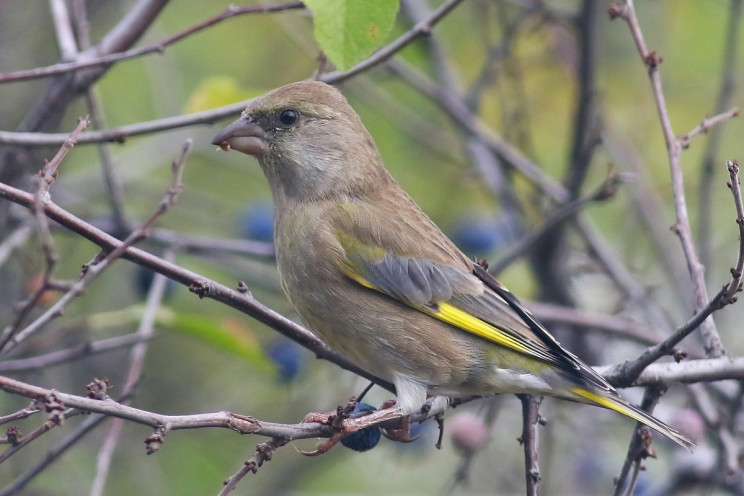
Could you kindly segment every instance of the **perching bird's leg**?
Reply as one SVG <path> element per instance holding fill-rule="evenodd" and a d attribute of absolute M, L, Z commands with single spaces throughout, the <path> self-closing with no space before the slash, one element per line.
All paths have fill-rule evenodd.
<path fill-rule="evenodd" d="M 402 423 L 409 416 L 404 416 L 399 407 L 395 406 L 378 410 L 370 413 L 363 412 L 359 414 L 349 415 L 357 401 L 352 398 L 348 405 L 339 406 L 336 413 L 311 413 L 303 419 L 303 423 L 308 422 L 320 422 L 324 424 L 333 426 L 336 431 L 328 440 L 318 445 L 314 451 L 307 451 L 297 450 L 302 454 L 308 456 L 318 456 L 328 451 L 345 437 L 363 429 L 377 425 L 390 420 L 400 419 Z"/>

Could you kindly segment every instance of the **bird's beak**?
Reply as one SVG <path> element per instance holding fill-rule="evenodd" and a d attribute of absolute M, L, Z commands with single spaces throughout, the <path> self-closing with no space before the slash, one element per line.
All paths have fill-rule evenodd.
<path fill-rule="evenodd" d="M 226 151 L 233 149 L 250 155 L 257 156 L 261 155 L 268 150 L 268 146 L 266 134 L 262 127 L 248 117 L 242 117 L 227 126 L 216 135 L 212 142 Z"/>

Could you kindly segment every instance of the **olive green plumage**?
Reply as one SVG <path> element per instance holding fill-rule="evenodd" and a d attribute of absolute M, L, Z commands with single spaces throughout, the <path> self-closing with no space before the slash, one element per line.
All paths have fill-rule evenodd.
<path fill-rule="evenodd" d="M 271 188 L 275 210 L 275 242 L 282 287 L 307 326 L 336 351 L 372 373 L 395 384 L 400 407 L 406 414 L 420 409 L 428 394 L 460 395 L 498 393 L 530 393 L 554 396 L 613 409 L 652 427 L 688 449 L 693 444 L 681 434 L 623 400 L 602 377 L 561 346 L 503 286 L 465 256 L 418 207 L 385 169 L 374 141 L 339 90 L 320 82 L 301 82 L 284 86 L 253 101 L 240 118 L 215 136 L 214 144 L 256 156 Z"/>

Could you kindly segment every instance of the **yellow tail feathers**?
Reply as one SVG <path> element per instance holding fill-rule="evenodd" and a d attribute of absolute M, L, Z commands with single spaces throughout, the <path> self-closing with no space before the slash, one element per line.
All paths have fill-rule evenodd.
<path fill-rule="evenodd" d="M 573 388 L 569 391 L 589 403 L 604 407 L 627 416 L 653 429 L 667 437 L 687 450 L 691 452 L 693 447 L 697 445 L 678 431 L 645 412 L 631 405 L 618 396 L 608 396 L 603 394 L 580 388 Z"/>

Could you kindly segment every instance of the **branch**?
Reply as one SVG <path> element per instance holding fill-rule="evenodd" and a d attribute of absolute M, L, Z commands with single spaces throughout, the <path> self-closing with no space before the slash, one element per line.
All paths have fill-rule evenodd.
<path fill-rule="evenodd" d="M 425 36 L 429 35 L 434 27 L 440 21 L 464 0 L 448 0 L 435 10 L 426 18 L 419 22 L 394 41 L 376 52 L 370 57 L 345 72 L 336 71 L 319 75 L 317 79 L 330 84 L 337 84 L 381 63 L 394 55 L 406 46 L 421 36 Z"/>
<path fill-rule="evenodd" d="M 722 295 L 721 304 L 724 305 L 736 302 L 738 293 L 742 291 L 742 273 L 744 270 L 744 205 L 742 202 L 741 186 L 739 176 L 739 166 L 737 161 L 727 161 L 727 167 L 730 179 L 727 184 L 732 193 L 736 212 L 736 222 L 738 226 L 739 234 L 739 255 L 735 267 L 731 268 L 732 279 L 722 290 Z"/>
<path fill-rule="evenodd" d="M 249 473 L 255 474 L 259 468 L 263 465 L 263 463 L 272 459 L 273 455 L 277 449 L 287 444 L 288 440 L 277 438 L 272 438 L 267 441 L 256 446 L 256 451 L 255 455 L 245 462 L 239 471 L 228 478 L 223 483 L 225 487 L 221 490 L 218 496 L 225 496 L 234 490 L 239 482 Z"/>
<path fill-rule="evenodd" d="M 74 299 L 78 296 L 101 274 L 107 270 L 114 261 L 121 257 L 128 248 L 141 239 L 146 236 L 147 229 L 161 216 L 162 216 L 175 201 L 182 188 L 181 177 L 186 157 L 191 147 L 191 141 L 188 139 L 182 150 L 180 158 L 172 163 L 172 183 L 156 212 L 122 242 L 99 261 L 97 256 L 90 264 L 86 265 L 83 273 L 64 296 L 56 302 L 32 323 L 22 330 L 15 332 L 13 327 L 6 335 L 0 347 L 0 355 L 6 355 L 21 343 L 27 339 L 52 320 L 61 315 L 63 309 Z M 52 202 L 49 198 L 40 208 L 39 212 Z"/>
<path fill-rule="evenodd" d="M 10 393 L 38 400 L 44 405 L 52 397 L 67 409 L 71 408 L 85 412 L 94 412 L 126 420 L 151 427 L 164 436 L 168 431 L 203 428 L 226 428 L 241 434 L 253 434 L 289 440 L 316 438 L 329 438 L 337 433 L 337 426 L 316 422 L 285 424 L 263 421 L 251 417 L 223 411 L 219 412 L 184 415 L 164 415 L 128 406 L 106 397 L 102 399 L 93 399 L 61 392 L 18 381 L 4 376 L 0 376 L 0 389 Z M 350 429 L 361 425 L 368 426 L 377 425 L 381 427 L 399 427 L 402 415 L 398 407 L 378 410 L 364 417 L 351 417 L 343 420 L 344 427 Z M 422 412 L 410 416 L 413 422 L 419 422 L 442 413 L 448 408 L 449 402 L 443 397 L 434 397 L 427 401 L 426 413 Z"/>
<path fill-rule="evenodd" d="M 246 314 L 269 326 L 313 352 L 318 358 L 326 360 L 369 380 L 392 392 L 394 389 L 393 385 L 363 370 L 356 365 L 335 353 L 305 328 L 293 322 L 262 304 L 249 293 L 237 291 L 153 255 L 143 250 L 131 246 L 124 248 L 122 257 L 166 276 L 186 286 L 201 298 L 208 298 L 218 301 Z M 77 217 L 51 202 L 44 206 L 44 213 L 51 219 L 96 244 L 105 250 L 113 250 L 123 246 L 121 241 Z M 0 197 L 28 208 L 33 204 L 33 195 L 0 182 Z"/>
<path fill-rule="evenodd" d="M 71 63 L 62 63 L 49 66 L 0 74 L 0 83 L 26 80 L 40 78 L 75 71 L 86 68 L 107 65 L 119 61 L 154 53 L 163 53 L 166 47 L 206 28 L 236 16 L 247 14 L 278 12 L 294 9 L 304 8 L 304 4 L 300 1 L 274 5 L 231 6 L 226 10 L 217 15 L 157 42 L 139 48 L 122 51 L 102 56 L 89 56 Z"/>
<path fill-rule="evenodd" d="M 700 326 L 713 312 L 721 308 L 721 302 L 723 295 L 722 291 L 691 319 L 680 327 L 665 340 L 655 345 L 646 348 L 637 359 L 616 366 L 605 375 L 609 382 L 618 387 L 627 386 L 635 382 L 645 368 L 660 358 L 672 354 L 674 350 L 674 346 Z"/>
<path fill-rule="evenodd" d="M 526 487 L 526 496 L 537 496 L 539 492 L 540 475 L 538 457 L 538 434 L 537 427 L 540 422 L 539 407 L 542 400 L 542 396 L 524 395 L 517 395 L 522 403 L 523 423 L 523 428 L 520 442 L 523 446 L 524 450 Z"/>
<path fill-rule="evenodd" d="M 708 133 L 710 129 L 718 124 L 735 117 L 739 116 L 740 112 L 738 108 L 735 107 L 731 109 L 714 116 L 705 118 L 700 124 L 686 134 L 682 135 L 677 138 L 682 149 L 685 149 L 689 147 L 692 139 L 702 134 Z"/>
<path fill-rule="evenodd" d="M 700 249 L 701 262 L 706 265 L 713 260 L 712 251 L 713 207 L 713 197 L 715 174 L 719 160 L 718 156 L 723 136 L 723 127 L 713 127 L 706 142 L 700 169 L 697 237 Z M 721 73 L 719 87 L 714 112 L 721 113 L 730 107 L 735 91 L 739 70 L 737 66 L 739 55 L 739 41 L 741 29 L 742 11 L 744 7 L 744 0 L 731 0 L 729 4 L 724 51 L 721 63 Z"/>
<path fill-rule="evenodd" d="M 630 442 L 625 462 L 622 468 L 621 473 L 615 482 L 616 486 L 614 494 L 616 496 L 626 495 L 631 496 L 634 494 L 635 487 L 639 473 L 642 469 L 641 462 L 648 457 L 655 457 L 655 453 L 651 447 L 653 436 L 649 428 L 638 422 L 636 428 Z M 654 387 L 646 390 L 641 406 L 642 410 L 652 413 L 653 408 L 660 397 L 665 391 L 665 388 Z M 632 470 L 631 480 L 627 482 L 626 481 Z"/>
<path fill-rule="evenodd" d="M 147 134 L 201 124 L 211 124 L 220 119 L 240 113 L 246 106 L 249 101 L 244 101 L 229 105 L 191 114 L 147 121 L 106 130 L 93 131 L 82 134 L 78 138 L 78 145 L 106 142 L 124 143 L 129 137 Z M 58 133 L 16 132 L 0 131 L 0 144 L 10 144 L 28 146 L 59 146 L 67 139 L 68 134 Z"/>
<path fill-rule="evenodd" d="M 584 197 L 574 199 L 559 206 L 546 217 L 540 227 L 533 229 L 512 245 L 506 254 L 502 255 L 496 263 L 489 265 L 489 273 L 498 274 L 520 257 L 524 256 L 537 243 L 557 225 L 581 212 L 584 207 L 592 202 L 603 201 L 613 196 L 624 179 L 621 175 L 611 174 L 595 191 Z"/>
<path fill-rule="evenodd" d="M 654 363 L 645 368 L 641 374 L 631 384 L 623 380 L 617 380 L 614 374 L 615 366 L 598 366 L 593 368 L 606 378 L 614 386 L 622 388 L 628 386 L 644 386 L 664 384 L 684 383 L 691 384 L 701 382 L 712 382 L 724 380 L 744 380 L 744 357 L 724 357 L 718 358 L 687 360 L 682 363 L 673 362 L 667 363 Z"/>
<path fill-rule="evenodd" d="M 609 11 L 611 18 L 621 17 L 627 23 L 642 60 L 647 68 L 666 145 L 672 185 L 674 194 L 674 202 L 677 220 L 673 228 L 680 240 L 694 289 L 696 310 L 700 310 L 706 307 L 709 300 L 705 284 L 704 269 L 700 262 L 693 242 L 687 210 L 680 156 L 681 144 L 674 134 L 665 99 L 658 67 L 663 59 L 654 51 L 649 51 L 646 47 L 632 0 L 625 0 L 624 5 L 610 4 Z M 724 350 L 712 319 L 707 319 L 699 326 L 706 352 L 709 356 L 720 356 Z"/>
<path fill-rule="evenodd" d="M 92 355 L 112 351 L 138 343 L 143 339 L 135 333 L 104 339 L 98 341 L 88 342 L 69 348 L 59 350 L 42 355 L 12 360 L 5 360 L 0 362 L 0 372 L 14 372 L 40 369 Z"/>

